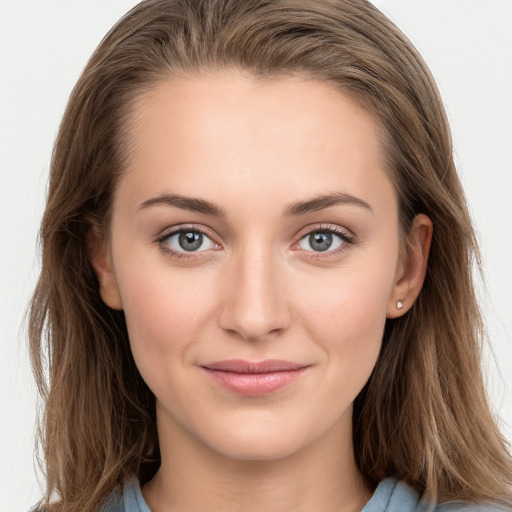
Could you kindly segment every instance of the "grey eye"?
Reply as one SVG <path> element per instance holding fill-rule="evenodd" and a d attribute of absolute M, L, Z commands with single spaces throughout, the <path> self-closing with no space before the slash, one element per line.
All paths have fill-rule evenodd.
<path fill-rule="evenodd" d="M 308 234 L 299 241 L 299 247 L 304 250 L 309 250 L 317 252 L 323 252 L 335 249 L 341 246 L 344 242 L 340 236 L 334 233 L 326 231 L 319 231 Z"/>
<path fill-rule="evenodd" d="M 201 233 L 191 232 L 183 232 L 179 234 L 178 241 L 181 248 L 187 251 L 194 251 L 200 248 L 203 242 L 203 236 Z"/>
<path fill-rule="evenodd" d="M 174 233 L 167 238 L 167 243 L 175 252 L 199 252 L 213 248 L 215 245 L 213 241 L 202 232 L 191 230 L 185 230 Z"/>
<path fill-rule="evenodd" d="M 309 236 L 309 243 L 312 249 L 319 251 L 324 251 L 330 248 L 332 244 L 332 235 L 328 233 L 314 233 Z"/>

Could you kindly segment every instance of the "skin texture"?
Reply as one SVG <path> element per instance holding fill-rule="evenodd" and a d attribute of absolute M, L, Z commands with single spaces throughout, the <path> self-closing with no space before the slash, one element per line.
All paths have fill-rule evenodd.
<path fill-rule="evenodd" d="M 208 76 L 168 81 L 141 97 L 132 116 L 130 162 L 116 189 L 109 244 L 96 238 L 92 257 L 104 302 L 113 308 L 124 309 L 134 357 L 142 376 L 156 396 L 162 466 L 156 477 L 142 489 L 151 510 L 324 510 L 359 510 L 371 495 L 359 478 L 352 451 L 352 403 L 369 377 L 378 357 L 386 319 L 405 314 L 419 293 L 424 277 L 433 225 L 423 214 L 415 219 L 406 259 L 401 258 L 396 191 L 385 170 L 378 140 L 378 126 L 366 112 L 327 83 L 290 77 L 262 84 L 236 71 L 223 71 Z M 244 396 L 220 387 L 201 367 L 210 362 L 233 359 L 256 361 L 279 359 L 309 365 L 294 383 L 264 396 Z M 177 194 L 213 202 L 225 211 L 223 218 L 162 203 L 140 206 L 164 194 Z M 333 194 L 348 194 L 368 204 L 343 203 L 303 214 L 283 216 L 290 204 Z M 179 227 L 207 232 L 199 251 L 186 252 L 170 232 Z M 309 234 L 338 229 L 351 243 L 333 234 L 333 249 L 314 251 Z M 180 251 L 181 258 L 172 257 L 168 250 Z M 396 309 L 396 300 L 403 300 L 403 310 Z"/>

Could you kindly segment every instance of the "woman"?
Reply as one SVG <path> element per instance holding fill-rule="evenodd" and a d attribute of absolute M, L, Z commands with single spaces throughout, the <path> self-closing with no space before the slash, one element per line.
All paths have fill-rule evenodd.
<path fill-rule="evenodd" d="M 481 323 L 470 274 L 476 246 L 463 194 L 453 163 L 449 130 L 437 89 L 424 63 L 400 31 L 367 1 L 147 0 L 135 7 L 106 35 L 73 91 L 55 146 L 48 201 L 42 227 L 43 268 L 31 309 L 31 338 L 34 369 L 46 402 L 43 431 L 48 486 L 42 506 L 52 510 L 366 510 L 414 510 L 438 506 L 440 510 L 496 510 L 511 505 L 511 458 L 489 410 L 480 372 Z"/>

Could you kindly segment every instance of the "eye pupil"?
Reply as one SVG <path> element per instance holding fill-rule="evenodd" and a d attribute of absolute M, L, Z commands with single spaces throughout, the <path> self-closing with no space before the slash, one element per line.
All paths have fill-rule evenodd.
<path fill-rule="evenodd" d="M 179 238 L 179 244 L 182 249 L 186 251 L 192 251 L 196 250 L 201 247 L 203 241 L 203 237 L 202 233 L 194 232 L 188 231 L 190 232 L 184 232 L 180 233 Z"/>
<path fill-rule="evenodd" d="M 310 235 L 309 241 L 311 248 L 317 251 L 325 251 L 329 249 L 332 244 L 332 235 L 329 233 L 321 233 L 317 232 Z"/>

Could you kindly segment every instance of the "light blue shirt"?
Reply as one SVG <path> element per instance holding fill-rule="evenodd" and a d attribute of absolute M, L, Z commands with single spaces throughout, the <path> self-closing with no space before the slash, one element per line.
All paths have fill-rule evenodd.
<path fill-rule="evenodd" d="M 492 505 L 474 505 L 459 503 L 451 503 L 435 506 L 427 504 L 419 500 L 417 493 L 410 487 L 403 482 L 399 482 L 391 478 L 385 478 L 378 486 L 372 497 L 360 512 L 498 512 L 503 511 L 507 509 Z M 115 493 L 101 511 L 103 512 L 151 512 L 142 495 L 138 480 L 135 479 L 125 484 L 123 494 Z"/>

